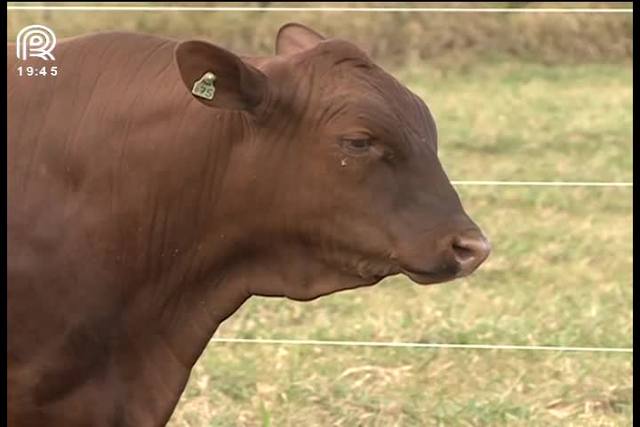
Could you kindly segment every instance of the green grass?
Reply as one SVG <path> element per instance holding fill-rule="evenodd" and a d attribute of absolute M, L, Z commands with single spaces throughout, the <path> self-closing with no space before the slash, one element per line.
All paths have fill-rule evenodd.
<path fill-rule="evenodd" d="M 345 292 L 306 303 L 254 297 L 217 331 L 218 337 L 273 338 L 614 347 L 632 346 L 632 188 L 560 188 L 458 187 L 466 208 L 492 240 L 493 254 L 479 272 L 464 280 L 432 287 L 419 287 L 400 277 L 389 278 L 376 287 Z M 622 354 L 298 346 L 211 343 L 196 366 L 187 390 L 171 420 L 170 426 L 495 426 L 624 426 L 632 424 L 632 354 Z M 441 156 L 452 180 L 571 180 L 602 181 L 632 179 L 631 148 L 632 90 L 631 67 L 607 65 L 550 67 L 521 63 L 499 63 L 446 74 L 427 68 L 405 69 L 398 76 L 427 100 L 439 123 Z"/>
<path fill-rule="evenodd" d="M 182 399 L 170 425 L 207 426 L 264 425 L 264 414 L 268 412 L 272 425 L 285 426 L 365 425 L 369 426 L 480 425 L 601 425 L 631 425 L 632 395 L 630 372 L 632 368 L 629 355 L 575 354 L 450 350 L 395 350 L 389 349 L 215 345 L 207 351 L 196 368 L 187 394 Z"/>
<path fill-rule="evenodd" d="M 452 179 L 520 180 L 630 181 L 632 177 L 631 153 L 632 137 L 632 65 L 592 65 L 547 67 L 519 62 L 504 62 L 497 65 L 480 66 L 454 73 L 445 73 L 422 67 L 410 68 L 399 73 L 400 79 L 428 102 L 436 117 L 440 136 L 440 156 Z"/>

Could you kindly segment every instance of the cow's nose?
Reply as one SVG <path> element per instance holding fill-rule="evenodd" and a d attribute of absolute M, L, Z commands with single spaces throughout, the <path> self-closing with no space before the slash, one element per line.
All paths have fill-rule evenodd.
<path fill-rule="evenodd" d="M 486 260 L 490 253 L 491 249 L 489 241 L 481 234 L 475 234 L 473 235 L 456 235 L 452 241 L 452 248 L 455 259 L 459 266 L 459 271 L 458 276 L 465 276 L 471 273 Z"/>

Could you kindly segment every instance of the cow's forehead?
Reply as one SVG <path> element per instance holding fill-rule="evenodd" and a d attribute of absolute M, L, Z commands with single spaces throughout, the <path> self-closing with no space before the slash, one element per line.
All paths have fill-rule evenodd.
<path fill-rule="evenodd" d="M 352 43 L 341 40 L 330 40 L 310 51 L 310 58 L 311 66 L 330 74 L 330 80 L 347 87 L 341 89 L 349 89 L 370 95 L 375 94 L 402 107 L 415 107 L 417 102 L 423 107 L 423 102 L 405 86 L 370 59 L 366 53 Z"/>
<path fill-rule="evenodd" d="M 318 109 L 323 111 L 331 104 L 337 111 L 342 106 L 349 107 L 360 116 L 368 116 L 382 126 L 386 123 L 391 127 L 400 127 L 406 138 L 414 143 L 423 143 L 428 140 L 431 145 L 436 143 L 437 135 L 434 119 L 424 101 L 368 57 L 366 53 L 350 42 L 338 39 L 330 39 L 320 43 L 315 47 L 296 55 L 292 60 L 297 69 L 297 83 L 307 87 L 302 92 L 314 92 Z"/>
<path fill-rule="evenodd" d="M 319 43 L 313 48 L 307 51 L 308 55 L 313 58 L 317 58 L 321 57 L 338 59 L 347 58 L 359 59 L 365 61 L 372 62 L 364 51 L 354 44 L 348 41 L 340 39 L 329 39 Z"/>
<path fill-rule="evenodd" d="M 329 79 L 334 82 L 332 86 L 324 87 L 322 91 L 324 100 L 330 103 L 335 101 L 338 96 L 361 111 L 368 112 L 374 116 L 385 115 L 397 125 L 401 125 L 405 130 L 416 137 L 434 139 L 436 135 L 435 123 L 430 111 L 423 99 L 414 93 L 391 75 L 371 62 L 371 67 L 360 66 L 358 60 L 344 60 L 338 65 L 342 70 L 333 70 L 337 75 Z"/>

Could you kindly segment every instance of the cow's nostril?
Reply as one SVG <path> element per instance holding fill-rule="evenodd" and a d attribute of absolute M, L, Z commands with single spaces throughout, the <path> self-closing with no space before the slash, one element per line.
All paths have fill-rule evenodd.
<path fill-rule="evenodd" d="M 460 273 L 463 275 L 469 274 L 475 270 L 488 256 L 490 252 L 490 245 L 486 238 L 482 235 L 473 237 L 465 236 L 456 236 L 452 243 L 452 248 L 455 259 L 460 264 Z"/>
<path fill-rule="evenodd" d="M 471 248 L 467 247 L 454 243 L 452 247 L 455 257 L 458 262 L 462 263 L 466 262 L 475 257 L 475 253 Z"/>

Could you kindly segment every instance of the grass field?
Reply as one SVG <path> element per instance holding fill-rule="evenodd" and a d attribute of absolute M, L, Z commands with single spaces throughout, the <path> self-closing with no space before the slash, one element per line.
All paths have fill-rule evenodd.
<path fill-rule="evenodd" d="M 217 337 L 274 338 L 615 347 L 632 346 L 632 188 L 556 188 L 458 187 L 464 205 L 491 238 L 494 250 L 484 267 L 469 279 L 432 287 L 419 287 L 400 277 L 391 278 L 376 287 L 337 294 L 308 303 L 255 297 L 219 329 Z M 516 425 L 531 426 L 626 426 L 632 424 L 632 354 L 472 350 L 394 349 L 211 343 L 195 368 L 187 389 L 171 421 L 170 426 L 472 426 Z M 452 180 L 512 180 L 631 181 L 632 74 L 630 65 L 594 65 L 551 67 L 512 62 L 492 64 L 447 74 L 426 68 L 406 69 L 399 78 L 427 100 L 439 123 L 441 157 Z"/>

